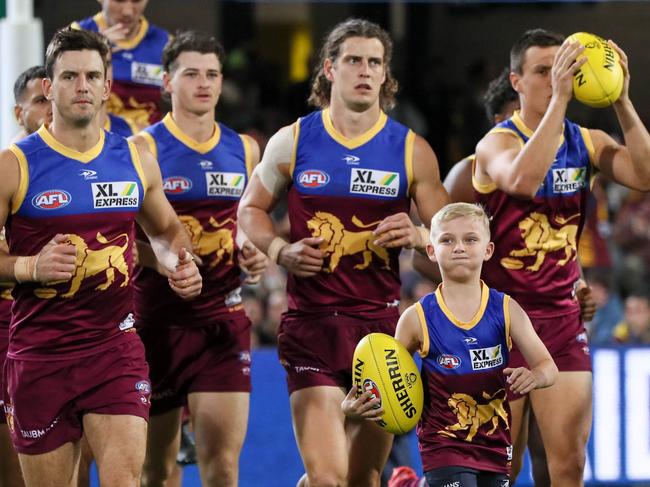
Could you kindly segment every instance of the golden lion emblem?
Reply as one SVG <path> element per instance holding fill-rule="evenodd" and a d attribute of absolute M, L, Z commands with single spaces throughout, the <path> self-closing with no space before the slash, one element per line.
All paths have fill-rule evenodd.
<path fill-rule="evenodd" d="M 203 228 L 200 222 L 192 216 L 188 215 L 183 215 L 178 217 L 184 225 L 190 236 L 192 243 L 194 252 L 198 255 L 202 257 L 215 254 L 214 258 L 209 263 L 209 268 L 215 267 L 224 259 L 228 265 L 233 265 L 235 252 L 235 244 L 232 230 L 228 228 L 220 228 L 229 223 L 235 224 L 235 220 L 229 218 L 221 222 L 216 221 L 213 217 L 210 217 L 209 222 L 212 227 L 218 229 L 215 231 L 209 231 Z"/>
<path fill-rule="evenodd" d="M 579 216 L 579 213 L 568 218 L 556 217 L 555 221 L 562 227 L 554 229 L 549 222 L 547 215 L 534 212 L 518 224 L 526 248 L 511 251 L 508 257 L 502 258 L 500 262 L 503 267 L 513 270 L 524 268 L 523 257 L 535 257 L 534 263 L 525 267 L 526 270 L 535 272 L 539 270 L 545 259 L 547 253 L 564 249 L 565 257 L 557 261 L 556 266 L 565 266 L 570 260 L 575 260 L 577 253 L 577 241 L 578 225 L 565 223 Z"/>
<path fill-rule="evenodd" d="M 70 233 L 68 242 L 76 247 L 77 252 L 75 266 L 70 283 L 70 287 L 68 291 L 60 295 L 61 298 L 71 298 L 78 292 L 84 279 L 97 275 L 105 274 L 106 278 L 105 282 L 95 287 L 96 291 L 103 291 L 107 289 L 115 282 L 116 272 L 125 277 L 119 287 L 124 287 L 128 285 L 130 279 L 128 265 L 124 257 L 129 241 L 128 233 L 123 233 L 110 240 L 106 239 L 99 231 L 96 236 L 96 241 L 107 246 L 96 250 L 90 249 L 82 237 Z M 52 288 L 37 288 L 33 292 L 38 298 L 51 299 L 58 293 Z M 124 239 L 124 245 L 120 246 L 114 245 L 106 245 L 119 239 Z"/>
<path fill-rule="evenodd" d="M 328 212 L 317 211 L 313 217 L 306 223 L 313 237 L 322 237 L 324 241 L 319 248 L 329 259 L 329 264 L 323 271 L 333 273 L 342 257 L 362 253 L 363 262 L 353 267 L 358 270 L 362 270 L 368 267 L 372 261 L 373 255 L 383 261 L 383 269 L 390 269 L 390 258 L 388 250 L 373 243 L 376 237 L 370 230 L 358 231 L 351 231 L 346 229 L 338 217 Z M 351 222 L 359 228 L 368 228 L 378 225 L 380 221 L 364 224 L 354 215 Z"/>
<path fill-rule="evenodd" d="M 500 389 L 491 396 L 484 391 L 482 397 L 490 402 L 486 404 L 478 404 L 474 398 L 469 395 L 461 393 L 454 393 L 448 400 L 448 404 L 457 418 L 457 423 L 445 427 L 445 430 L 438 431 L 439 434 L 452 437 L 457 438 L 456 431 L 468 431 L 467 436 L 463 439 L 468 442 L 471 442 L 481 426 L 490 423 L 493 425 L 486 435 L 492 435 L 496 430 L 499 425 L 499 418 L 504 422 L 505 429 L 509 429 L 508 422 L 508 415 L 503 406 L 506 395 L 505 389 Z M 501 397 L 495 398 L 499 393 Z"/>

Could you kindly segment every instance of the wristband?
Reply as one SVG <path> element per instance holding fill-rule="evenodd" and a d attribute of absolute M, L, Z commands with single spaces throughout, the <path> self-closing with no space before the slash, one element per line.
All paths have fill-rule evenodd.
<path fill-rule="evenodd" d="M 281 250 L 290 243 L 280 237 L 276 236 L 271 242 L 267 249 L 266 253 L 269 258 L 272 262 L 277 263 L 279 255 Z"/>
<path fill-rule="evenodd" d="M 21 283 L 29 281 L 36 281 L 36 266 L 38 261 L 39 255 L 32 256 L 22 256 L 17 258 L 14 264 L 14 275 L 17 282 Z"/>

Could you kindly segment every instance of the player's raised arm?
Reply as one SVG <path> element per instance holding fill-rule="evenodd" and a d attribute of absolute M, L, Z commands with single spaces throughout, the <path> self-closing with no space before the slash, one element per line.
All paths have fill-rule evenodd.
<path fill-rule="evenodd" d="M 138 152 L 146 180 L 143 184 L 146 188 L 146 195 L 138 215 L 137 220 L 149 238 L 153 250 L 158 260 L 170 274 L 169 279 L 171 288 L 185 300 L 201 294 L 202 278 L 191 254 L 192 245 L 190 239 L 163 191 L 161 174 L 156 161 L 151 153 L 138 147 Z"/>
<path fill-rule="evenodd" d="M 508 304 L 511 318 L 510 327 L 510 334 L 513 341 L 517 346 L 530 366 L 530 370 L 523 367 L 504 369 L 504 374 L 508 375 L 508 381 L 513 392 L 524 395 L 534 389 L 543 388 L 551 386 L 557 378 L 558 370 L 549 352 L 536 333 L 529 318 L 519 304 L 510 299 Z"/>
<path fill-rule="evenodd" d="M 650 191 L 650 134 L 640 118 L 634 106 L 629 97 L 629 90 L 630 76 L 627 56 L 617 45 L 610 41 L 611 45 L 617 50 L 625 78 L 623 88 L 620 96 L 613 106 L 623 133 L 625 145 L 617 143 L 611 136 L 600 130 L 589 130 L 593 143 L 594 151 L 593 164 L 604 174 L 609 178 L 627 187 L 642 191 Z"/>
<path fill-rule="evenodd" d="M 265 253 L 272 260 L 283 266 L 296 275 L 303 277 L 312 276 L 321 270 L 323 263 L 323 254 L 317 247 L 323 240 L 319 238 L 306 238 L 290 244 L 276 234 L 269 213 L 289 185 L 290 177 L 289 169 L 294 143 L 294 126 L 286 126 L 279 131 L 269 140 L 260 164 L 256 167 L 250 182 L 240 201 L 237 218 L 240 226 L 254 245 Z"/>
<path fill-rule="evenodd" d="M 494 183 L 501 190 L 515 197 L 530 199 L 535 195 L 553 162 L 562 136 L 567 105 L 573 96 L 572 85 L 574 73 L 586 62 L 586 58 L 576 59 L 585 48 L 578 42 L 571 42 L 567 40 L 561 46 L 553 58 L 548 53 L 535 57 L 535 53 L 530 54 L 520 68 L 521 73 L 515 71 L 511 75 L 513 86 L 521 97 L 540 96 L 535 92 L 544 86 L 543 80 L 550 78 L 552 90 L 550 103 L 537 127 L 531 127 L 534 131 L 525 146 L 514 135 L 500 131 L 490 132 L 478 143 L 476 150 L 476 176 L 479 183 L 485 184 Z M 522 108 L 522 116 L 529 116 Z"/>

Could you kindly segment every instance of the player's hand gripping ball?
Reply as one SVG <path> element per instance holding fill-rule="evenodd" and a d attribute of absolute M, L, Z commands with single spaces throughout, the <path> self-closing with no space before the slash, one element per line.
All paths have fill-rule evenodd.
<path fill-rule="evenodd" d="M 616 101 L 620 95 L 624 84 L 624 74 L 619 61 L 619 54 L 609 45 L 605 39 L 593 34 L 582 32 L 571 34 L 569 40 L 580 42 L 585 48 L 582 55 L 587 58 L 587 62 L 574 74 L 573 86 L 575 98 L 579 101 L 591 107 L 598 108 L 607 107 Z"/>
<path fill-rule="evenodd" d="M 387 431 L 394 434 L 403 434 L 411 430 L 417 423 L 422 413 L 423 403 L 423 384 L 417 367 L 412 357 L 403 345 L 391 336 L 381 333 L 373 333 L 364 337 L 357 345 L 353 359 L 353 383 L 357 390 L 357 396 L 366 391 L 370 391 L 381 400 L 380 405 L 384 409 L 384 414 L 378 424 Z"/>

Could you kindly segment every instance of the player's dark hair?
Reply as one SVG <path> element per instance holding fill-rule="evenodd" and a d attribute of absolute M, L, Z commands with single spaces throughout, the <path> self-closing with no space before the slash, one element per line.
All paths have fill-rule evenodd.
<path fill-rule="evenodd" d="M 75 29 L 67 27 L 57 31 L 52 38 L 46 50 L 45 63 L 45 70 L 48 78 L 52 79 L 54 74 L 54 67 L 60 56 L 65 52 L 70 51 L 93 50 L 98 52 L 102 60 L 104 68 L 104 74 L 106 74 L 107 62 L 107 56 L 110 51 L 104 36 L 92 31 Z"/>
<path fill-rule="evenodd" d="M 16 80 L 14 84 L 13 90 L 15 102 L 17 105 L 22 99 L 25 91 L 29 82 L 35 79 L 42 79 L 46 77 L 45 67 L 41 66 L 34 66 L 29 68 L 20 74 Z"/>
<path fill-rule="evenodd" d="M 384 48 L 383 62 L 385 67 L 386 77 L 380 91 L 380 105 L 383 110 L 390 110 L 395 105 L 395 95 L 398 90 L 398 83 L 393 77 L 390 65 L 392 57 L 393 45 L 389 34 L 377 24 L 363 19 L 350 18 L 336 25 L 326 37 L 321 50 L 319 60 L 314 71 L 311 93 L 308 102 L 318 108 L 325 108 L 330 104 L 331 82 L 326 78 L 323 68 L 324 61 L 329 58 L 333 63 L 340 54 L 340 48 L 344 41 L 350 37 L 375 38 L 381 42 Z"/>
<path fill-rule="evenodd" d="M 184 52 L 198 52 L 202 54 L 207 54 L 214 53 L 223 67 L 225 58 L 225 52 L 221 44 L 211 35 L 202 31 L 190 30 L 176 31 L 174 36 L 170 38 L 163 51 L 162 58 L 164 71 L 169 73 L 175 69 L 175 62 L 179 55 Z"/>
<path fill-rule="evenodd" d="M 559 46 L 564 42 L 565 36 L 561 34 L 537 28 L 525 32 L 512 46 L 510 54 L 510 70 L 515 73 L 522 74 L 522 69 L 525 59 L 526 51 L 531 47 L 544 47 Z"/>
<path fill-rule="evenodd" d="M 494 123 L 495 115 L 499 114 L 503 112 L 507 104 L 518 100 L 518 93 L 512 87 L 509 76 L 511 70 L 506 67 L 497 78 L 493 79 L 489 84 L 483 96 L 483 101 L 487 116 L 490 124 Z"/>

